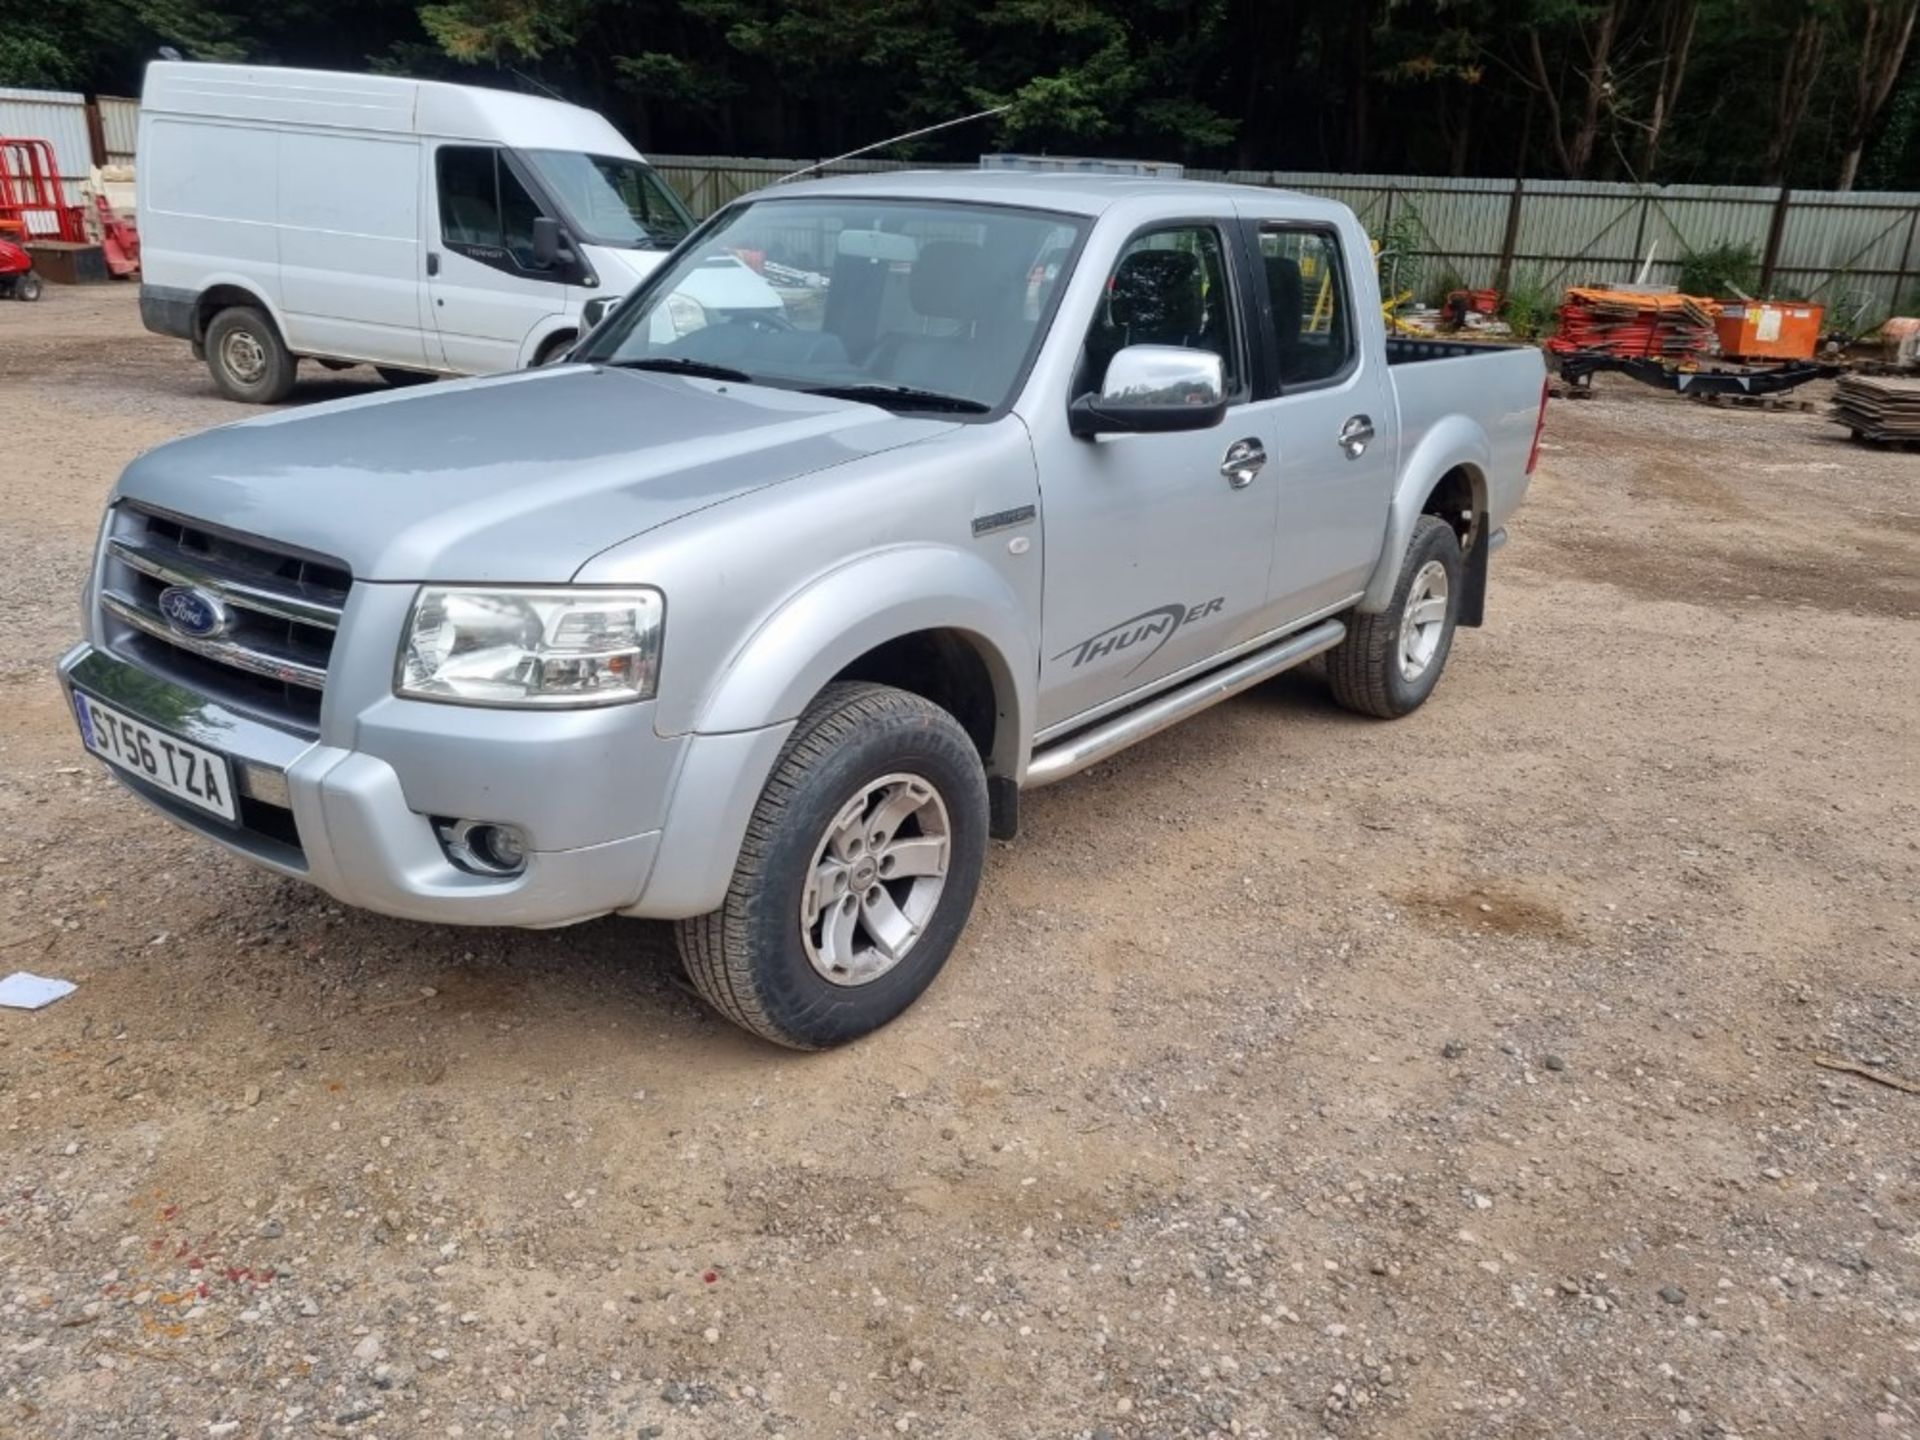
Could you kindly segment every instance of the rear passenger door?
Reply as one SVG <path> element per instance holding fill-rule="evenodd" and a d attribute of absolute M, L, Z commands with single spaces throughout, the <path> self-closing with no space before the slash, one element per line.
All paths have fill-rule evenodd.
<path fill-rule="evenodd" d="M 543 270 L 533 264 L 532 221 L 545 212 L 504 151 L 495 146 L 443 143 L 436 146 L 429 189 L 431 212 L 427 267 L 431 309 L 446 367 L 461 373 L 484 374 L 516 368 L 525 340 L 542 321 L 568 308 L 570 270 L 562 264 Z"/>
<path fill-rule="evenodd" d="M 1379 315 L 1357 313 L 1349 265 L 1368 263 L 1368 257 L 1346 254 L 1339 231 L 1327 224 L 1257 220 L 1247 222 L 1248 248 L 1254 253 L 1256 306 L 1264 353 L 1248 415 L 1263 435 L 1269 461 L 1262 477 L 1276 492 L 1279 511 L 1269 597 L 1277 620 L 1291 622 L 1345 603 L 1361 592 L 1377 559 L 1385 529 L 1394 471 L 1393 403 L 1384 364 L 1370 360 L 1361 327 L 1381 324 Z"/>

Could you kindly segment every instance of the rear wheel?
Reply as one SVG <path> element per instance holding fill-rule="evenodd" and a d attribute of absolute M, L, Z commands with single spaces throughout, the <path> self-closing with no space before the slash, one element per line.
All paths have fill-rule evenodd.
<path fill-rule="evenodd" d="M 42 293 L 42 282 L 39 276 L 29 272 L 21 275 L 15 282 L 14 297 L 17 301 L 30 302 L 40 300 Z"/>
<path fill-rule="evenodd" d="M 245 403 L 268 404 L 285 400 L 294 386 L 297 361 L 287 350 L 271 320 L 261 310 L 247 305 L 222 309 L 208 326 L 204 343 L 208 367 L 218 388 L 229 398 Z"/>
<path fill-rule="evenodd" d="M 926 989 L 946 962 L 970 914 L 984 862 L 987 827 L 986 783 L 977 750 L 953 716 L 919 696 L 880 685 L 840 683 L 827 687 L 798 723 L 756 806 L 727 897 L 719 911 L 680 923 L 676 936 L 687 971 L 702 995 L 729 1019 L 776 1043 L 799 1049 L 823 1049 L 862 1037 L 897 1017 Z"/>
<path fill-rule="evenodd" d="M 1345 708 L 1381 718 L 1399 718 L 1422 705 L 1437 683 L 1450 652 L 1463 585 L 1462 555 L 1454 530 L 1440 517 L 1424 514 L 1416 521 L 1390 605 L 1380 614 L 1349 613 L 1347 638 L 1327 655 L 1327 672 L 1335 700 Z"/>

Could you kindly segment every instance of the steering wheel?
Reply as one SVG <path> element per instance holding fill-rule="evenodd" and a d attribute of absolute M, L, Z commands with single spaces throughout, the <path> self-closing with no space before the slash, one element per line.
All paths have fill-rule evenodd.
<path fill-rule="evenodd" d="M 745 325 L 752 328 L 774 332 L 792 332 L 797 328 L 783 310 L 773 311 L 757 310 L 731 312 L 728 316 L 728 323 Z"/>

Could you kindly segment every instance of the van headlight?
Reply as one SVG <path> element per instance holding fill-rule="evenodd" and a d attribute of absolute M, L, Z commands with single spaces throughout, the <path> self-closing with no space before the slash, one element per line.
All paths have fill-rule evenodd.
<path fill-rule="evenodd" d="M 419 591 L 409 616 L 396 670 L 395 693 L 408 698 L 479 706 L 561 708 L 607 705 L 649 698 L 655 694 L 664 610 L 663 595 L 652 589 L 425 587 Z"/>

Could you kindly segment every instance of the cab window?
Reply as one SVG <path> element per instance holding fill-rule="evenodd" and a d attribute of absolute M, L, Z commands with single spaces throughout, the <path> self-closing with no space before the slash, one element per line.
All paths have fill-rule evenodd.
<path fill-rule="evenodd" d="M 1260 261 L 1264 270 L 1275 346 L 1277 376 L 1281 393 L 1331 380 L 1343 373 L 1354 355 L 1354 333 L 1349 314 L 1344 268 L 1337 238 L 1329 229 L 1263 224 L 1259 236 Z"/>
<path fill-rule="evenodd" d="M 450 247 L 474 260 L 500 268 L 538 273 L 533 264 L 533 221 L 543 212 L 495 147 L 445 146 L 437 153 L 436 172 L 442 239 Z"/>
<path fill-rule="evenodd" d="M 1112 356 L 1129 345 L 1167 345 L 1211 351 L 1224 359 L 1228 394 L 1237 393 L 1244 370 L 1224 244 L 1219 231 L 1211 226 L 1174 226 L 1141 234 L 1129 242 L 1107 280 L 1098 312 L 1089 333 L 1076 394 L 1099 390 Z"/>

